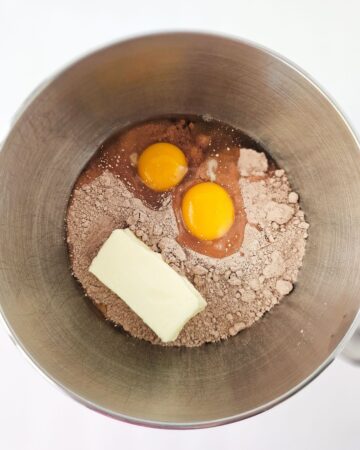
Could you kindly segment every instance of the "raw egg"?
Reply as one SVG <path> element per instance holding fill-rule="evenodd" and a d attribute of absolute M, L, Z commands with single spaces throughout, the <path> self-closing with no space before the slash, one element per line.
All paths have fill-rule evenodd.
<path fill-rule="evenodd" d="M 138 174 L 145 185 L 155 191 L 166 191 L 172 188 L 181 182 L 187 171 L 188 167 L 186 158 L 183 152 L 175 145 L 168 143 L 155 143 L 146 148 L 139 157 L 137 166 Z"/>
<path fill-rule="evenodd" d="M 187 190 L 183 198 L 181 207 L 183 220 L 185 226 L 189 233 L 201 240 L 214 240 L 223 237 L 229 230 L 234 223 L 235 215 L 234 205 L 232 199 L 229 194 L 223 187 L 216 183 L 212 182 L 203 182 L 195 185 Z"/>
<path fill-rule="evenodd" d="M 135 197 L 143 202 L 146 207 L 155 210 L 172 207 L 177 226 L 177 242 L 184 248 L 214 258 L 221 258 L 229 256 L 240 249 L 244 236 L 244 232 L 247 221 L 239 183 L 240 175 L 238 167 L 241 146 L 248 148 L 257 148 L 255 142 L 247 140 L 238 131 L 217 122 L 205 122 L 200 119 L 189 121 L 160 119 L 140 124 L 123 131 L 117 136 L 110 139 L 101 149 L 91 162 L 83 178 L 83 183 L 87 184 L 107 170 L 114 174 Z M 221 207 L 229 212 L 222 212 L 222 221 L 215 217 L 215 205 L 217 196 L 206 195 L 207 202 L 204 206 L 204 217 L 201 226 L 198 217 L 198 208 L 190 193 L 199 189 L 191 190 L 194 186 L 208 182 L 217 184 L 214 190 L 223 192 L 219 195 L 225 199 Z M 193 213 L 187 211 L 187 203 L 182 201 L 188 192 L 189 204 L 194 203 Z M 210 218 L 206 219 L 206 213 L 211 214 Z M 210 187 L 206 192 L 212 192 Z M 234 209 L 234 219 L 232 213 Z"/>

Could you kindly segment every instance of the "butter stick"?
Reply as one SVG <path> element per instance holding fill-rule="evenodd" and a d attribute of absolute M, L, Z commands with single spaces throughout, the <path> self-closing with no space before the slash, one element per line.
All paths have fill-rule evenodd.
<path fill-rule="evenodd" d="M 206 302 L 201 295 L 187 279 L 179 274 L 163 261 L 161 255 L 151 250 L 128 229 L 123 230 L 119 229 L 114 231 L 103 245 L 89 267 L 89 271 L 93 274 L 106 286 L 122 299 L 159 337 L 164 342 L 169 342 L 175 340 L 186 323 L 194 316 L 205 308 Z"/>

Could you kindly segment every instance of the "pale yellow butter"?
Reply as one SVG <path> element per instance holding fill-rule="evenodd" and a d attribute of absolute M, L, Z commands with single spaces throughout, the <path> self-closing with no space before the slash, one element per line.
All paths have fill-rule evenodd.
<path fill-rule="evenodd" d="M 181 276 L 167 264 L 163 260 L 160 254 L 154 252 L 141 241 L 128 229 L 122 230 L 114 230 L 90 265 L 89 271 L 95 275 L 99 280 L 116 294 L 158 335 L 163 342 L 169 342 L 175 340 L 186 323 L 194 316 L 205 308 L 206 302 L 201 295 L 185 277 Z"/>

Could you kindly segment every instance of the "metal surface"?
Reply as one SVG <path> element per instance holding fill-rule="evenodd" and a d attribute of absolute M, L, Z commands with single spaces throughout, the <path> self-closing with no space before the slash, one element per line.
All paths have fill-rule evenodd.
<path fill-rule="evenodd" d="M 65 70 L 44 88 L 26 108 L 13 126 L 0 155 L 0 303 L 4 318 L 16 341 L 33 362 L 55 383 L 83 404 L 109 415 L 144 425 L 170 427 L 195 427 L 216 425 L 244 418 L 262 411 L 289 396 L 320 372 L 332 359 L 357 315 L 360 302 L 360 234 L 360 156 L 358 143 L 342 116 L 318 88 L 297 69 L 274 54 L 246 43 L 220 37 L 194 34 L 169 34 L 143 37 L 117 44 L 86 57 Z M 192 349 L 161 348 L 129 337 L 102 320 L 71 277 L 64 241 L 64 216 L 70 191 L 79 172 L 104 139 L 122 126 L 152 117 L 172 113 L 207 114 L 236 126 L 262 141 L 276 159 L 288 172 L 295 190 L 299 192 L 303 208 L 311 225 L 306 255 L 297 286 L 291 295 L 250 329 L 225 342 Z"/>
<path fill-rule="evenodd" d="M 342 356 L 352 363 L 358 365 L 360 365 L 360 328 L 358 328 L 353 335 L 343 351 L 341 356 Z"/>

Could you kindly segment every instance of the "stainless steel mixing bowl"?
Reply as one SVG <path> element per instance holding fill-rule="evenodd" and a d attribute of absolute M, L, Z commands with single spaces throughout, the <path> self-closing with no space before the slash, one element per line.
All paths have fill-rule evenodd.
<path fill-rule="evenodd" d="M 17 343 L 48 378 L 85 405 L 116 418 L 145 425 L 178 428 L 213 426 L 241 419 L 265 410 L 297 391 L 329 364 L 354 321 L 360 306 L 360 160 L 359 145 L 347 123 L 334 105 L 314 83 L 294 66 L 275 54 L 244 42 L 210 35 L 174 33 L 147 36 L 115 44 L 88 56 L 68 68 L 41 89 L 18 117 L 0 153 L 0 302 L 4 318 Z M 251 328 L 224 342 L 193 349 L 162 348 L 131 338 L 104 321 L 96 312 L 70 274 L 64 238 L 64 217 L 70 191 L 78 174 L 102 142 L 113 132 L 126 125 L 156 116 L 174 113 L 207 114 L 240 128 L 263 142 L 281 166 L 288 171 L 294 189 L 299 192 L 303 208 L 311 225 L 305 259 L 295 291 Z"/>

